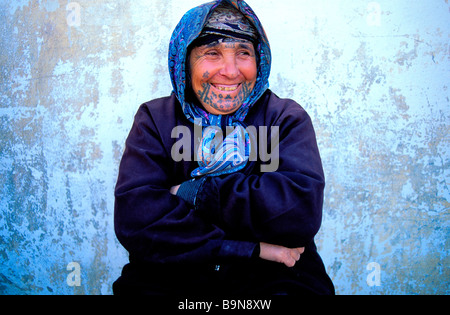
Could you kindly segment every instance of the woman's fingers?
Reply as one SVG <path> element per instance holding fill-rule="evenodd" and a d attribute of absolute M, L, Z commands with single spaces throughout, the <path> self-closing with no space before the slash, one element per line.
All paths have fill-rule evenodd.
<path fill-rule="evenodd" d="M 261 250 L 260 257 L 263 259 L 281 263 L 285 265 L 290 268 L 295 266 L 295 265 L 300 259 L 306 248 L 296 248 L 292 249 L 281 246 L 264 243 L 261 243 Z"/>
<path fill-rule="evenodd" d="M 291 250 L 291 256 L 294 258 L 296 262 L 300 260 L 301 255 L 299 251 L 295 249 L 293 250 Z"/>
<path fill-rule="evenodd" d="M 171 187 L 170 192 L 172 195 L 176 195 L 178 191 L 178 190 L 180 187 L 180 185 L 175 186 Z"/>
<path fill-rule="evenodd" d="M 293 259 L 297 262 L 300 260 L 302 254 L 303 254 L 305 249 L 303 248 L 298 248 L 294 249 L 290 249 L 290 254 Z"/>
<path fill-rule="evenodd" d="M 286 248 L 284 249 L 288 251 L 288 255 L 285 256 L 287 256 L 283 261 L 283 262 L 286 266 L 290 268 L 294 267 L 296 263 L 300 260 L 301 256 L 304 252 L 304 248 L 302 248 L 290 249 Z"/>

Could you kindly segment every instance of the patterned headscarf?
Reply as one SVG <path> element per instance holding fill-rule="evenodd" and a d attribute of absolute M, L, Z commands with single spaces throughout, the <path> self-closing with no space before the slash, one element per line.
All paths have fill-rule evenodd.
<path fill-rule="evenodd" d="M 185 14 L 173 32 L 169 49 L 169 70 L 174 91 L 185 115 L 192 123 L 203 126 L 203 137 L 197 153 L 200 167 L 192 172 L 193 177 L 208 175 L 215 176 L 236 172 L 244 168 L 249 159 L 251 148 L 250 137 L 245 129 L 243 122 L 249 110 L 253 106 L 269 87 L 269 77 L 271 65 L 271 55 L 270 46 L 262 25 L 252 9 L 242 0 L 218 0 L 194 8 Z M 191 89 L 189 77 L 186 67 L 188 49 L 191 44 L 198 45 L 202 41 L 226 40 L 226 38 L 250 41 L 254 43 L 259 62 L 256 84 L 251 94 L 234 114 L 224 116 L 211 114 L 189 99 L 186 89 Z M 234 131 L 221 141 L 216 140 L 222 138 L 217 136 L 223 125 L 234 127 Z"/>
<path fill-rule="evenodd" d="M 222 4 L 215 9 L 211 15 L 198 38 L 192 45 L 197 47 L 208 44 L 212 42 L 234 41 L 255 42 L 258 37 L 256 29 L 252 26 L 250 22 L 241 12 L 230 6 L 226 6 Z"/>

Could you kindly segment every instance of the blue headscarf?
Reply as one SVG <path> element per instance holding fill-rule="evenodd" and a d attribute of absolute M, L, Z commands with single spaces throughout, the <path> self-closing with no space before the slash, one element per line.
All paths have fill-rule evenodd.
<path fill-rule="evenodd" d="M 192 177 L 203 176 L 217 176 L 236 172 L 244 168 L 249 159 L 251 148 L 250 137 L 245 129 L 243 122 L 249 110 L 253 106 L 269 87 L 269 77 L 271 65 L 271 55 L 270 46 L 264 30 L 257 16 L 244 0 L 218 0 L 195 7 L 185 14 L 175 29 L 170 40 L 169 55 L 169 70 L 174 92 L 181 105 L 186 118 L 193 123 L 203 127 L 203 137 L 197 153 L 199 163 L 199 167 L 191 173 Z M 186 66 L 188 47 L 199 37 L 213 12 L 218 6 L 229 6 L 239 11 L 254 27 L 258 33 L 255 48 L 259 60 L 257 78 L 255 86 L 250 96 L 244 101 L 242 105 L 235 113 L 225 116 L 210 114 L 201 107 L 187 97 L 187 89 L 191 89 Z M 217 141 L 217 134 L 221 133 L 220 129 L 224 124 L 235 129 L 222 141 Z"/>

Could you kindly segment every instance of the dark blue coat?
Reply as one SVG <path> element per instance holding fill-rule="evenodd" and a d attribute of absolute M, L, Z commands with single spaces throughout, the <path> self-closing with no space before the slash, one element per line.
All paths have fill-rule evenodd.
<path fill-rule="evenodd" d="M 171 155 L 172 148 L 179 139 L 172 138 L 172 129 L 177 126 L 185 126 L 190 129 L 192 138 L 192 154 L 196 143 L 193 124 L 187 120 L 175 95 L 143 104 L 136 115 L 135 121 L 127 140 L 115 192 L 115 229 L 117 237 L 130 254 L 130 264 L 125 267 L 122 276 L 114 285 L 115 293 L 133 292 L 155 294 L 173 294 L 270 293 L 306 293 L 333 294 L 334 289 L 316 249 L 314 238 L 320 228 L 322 216 L 323 194 L 325 183 L 321 160 L 311 119 L 302 107 L 292 100 L 279 98 L 268 89 L 257 103 L 251 108 L 244 122 L 246 126 L 254 126 L 258 131 L 260 126 L 279 126 L 279 154 L 278 169 L 274 172 L 261 173 L 261 165 L 270 163 L 261 161 L 259 153 L 257 161 L 249 162 L 243 170 L 234 174 L 208 178 L 198 191 L 195 206 L 169 192 L 170 188 L 191 179 L 190 172 L 199 166 L 195 160 L 175 162 Z M 267 262 L 254 256 L 259 241 L 293 248 L 306 246 L 306 251 L 293 269 L 280 264 Z"/>

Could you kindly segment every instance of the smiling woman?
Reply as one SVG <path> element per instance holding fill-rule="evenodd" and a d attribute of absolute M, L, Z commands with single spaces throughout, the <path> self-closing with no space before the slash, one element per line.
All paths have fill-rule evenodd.
<path fill-rule="evenodd" d="M 228 42 L 213 42 L 212 44 L 200 46 L 193 49 L 190 56 L 190 64 L 192 87 L 195 92 L 198 99 L 205 109 L 207 111 L 215 115 L 228 115 L 233 113 L 238 110 L 243 103 L 250 95 L 255 85 L 257 76 L 257 71 L 256 56 L 254 48 L 251 43 Z"/>
<path fill-rule="evenodd" d="M 315 246 L 314 237 L 320 228 L 323 198 L 324 176 L 311 119 L 303 109 L 292 100 L 280 99 L 267 88 L 272 56 L 268 40 L 260 22 L 250 7 L 243 0 L 218 0 L 194 8 L 185 15 L 173 32 L 169 50 L 169 68 L 174 90 L 171 96 L 143 104 L 136 116 L 121 163 L 115 194 L 115 226 L 118 239 L 130 253 L 130 264 L 124 267 L 122 275 L 114 284 L 115 294 L 137 294 L 198 296 L 249 294 L 334 294 L 334 288 Z M 265 151 L 269 144 L 272 153 L 277 152 L 276 168 L 264 169 Z M 189 143 L 189 148 L 181 154 L 175 135 L 184 134 L 182 143 Z M 258 157 L 253 151 L 256 147 L 260 148 Z"/>

